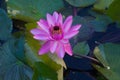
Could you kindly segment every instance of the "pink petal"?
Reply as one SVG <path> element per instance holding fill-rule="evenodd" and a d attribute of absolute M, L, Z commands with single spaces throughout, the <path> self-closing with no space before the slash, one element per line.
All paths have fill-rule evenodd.
<path fill-rule="evenodd" d="M 64 30 L 63 28 L 64 32 L 67 32 L 70 28 L 72 24 L 72 16 L 68 16 L 63 25 Z"/>
<path fill-rule="evenodd" d="M 70 31 L 76 31 L 80 29 L 81 27 L 81 25 L 76 25 L 72 27 L 71 27 Z"/>
<path fill-rule="evenodd" d="M 48 52 L 50 48 L 50 41 L 48 41 L 44 43 L 39 51 L 39 55 L 40 55 L 44 54 Z"/>
<path fill-rule="evenodd" d="M 58 19 L 57 23 L 58 22 L 60 24 L 57 24 L 61 26 L 63 23 L 63 19 L 61 14 L 59 14 Z"/>
<path fill-rule="evenodd" d="M 37 34 L 39 35 L 35 35 L 32 37 L 38 40 L 49 40 L 50 39 L 48 35 L 42 34 Z"/>
<path fill-rule="evenodd" d="M 67 39 L 62 39 L 61 42 L 64 43 L 68 43 L 70 41 Z"/>
<path fill-rule="evenodd" d="M 49 14 L 47 14 L 47 18 L 48 24 L 50 27 L 55 25 L 54 22 L 55 24 L 54 20 L 55 21 L 51 15 Z"/>
<path fill-rule="evenodd" d="M 54 53 L 56 49 L 58 44 L 57 41 L 52 41 L 51 44 L 51 48 L 50 49 L 51 53 Z"/>
<path fill-rule="evenodd" d="M 69 39 L 73 37 L 74 36 L 80 32 L 78 31 L 71 31 L 73 32 L 69 32 L 64 35 L 64 39 Z"/>
<path fill-rule="evenodd" d="M 33 29 L 30 31 L 33 35 L 40 34 L 48 34 L 46 32 L 37 28 Z"/>
<path fill-rule="evenodd" d="M 56 12 L 53 13 L 53 17 L 55 20 L 55 24 L 57 22 L 58 18 L 58 13 Z"/>
<path fill-rule="evenodd" d="M 42 28 L 42 29 L 48 33 L 49 33 L 48 27 L 49 29 L 48 23 L 43 19 L 39 19 L 41 20 L 36 23 Z"/>
<path fill-rule="evenodd" d="M 65 54 L 65 52 L 63 44 L 59 43 L 57 49 L 57 51 L 56 51 L 59 58 L 63 58 Z"/>
<path fill-rule="evenodd" d="M 65 52 L 71 56 L 73 55 L 72 50 L 70 43 L 66 43 L 68 44 L 64 44 Z"/>

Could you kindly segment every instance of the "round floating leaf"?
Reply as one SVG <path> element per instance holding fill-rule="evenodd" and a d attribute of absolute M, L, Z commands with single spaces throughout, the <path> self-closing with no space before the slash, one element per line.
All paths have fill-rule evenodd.
<path fill-rule="evenodd" d="M 13 54 L 12 55 L 12 50 L 10 49 L 14 49 L 13 46 L 13 40 L 9 40 L 6 42 L 1 46 L 0 47 L 0 80 L 3 80 L 5 75 L 5 74 L 11 65 L 17 61 L 17 60 Z"/>
<path fill-rule="evenodd" d="M 106 57 L 107 60 L 110 66 L 110 69 L 114 71 L 115 73 L 116 71 L 116 74 L 120 75 L 120 68 L 119 70 L 120 64 L 120 57 L 119 59 L 120 53 L 120 44 L 117 44 L 110 43 L 102 45 L 104 46 L 104 50 Z"/>
<path fill-rule="evenodd" d="M 89 11 L 90 15 L 95 17 L 95 19 L 89 22 L 92 24 L 93 24 L 93 26 L 95 30 L 95 31 L 100 32 L 105 32 L 107 28 L 107 27 L 111 22 L 112 24 L 112 21 L 110 17 L 106 15 L 97 13 L 92 11 Z"/>
<path fill-rule="evenodd" d="M 103 58 L 103 51 L 98 47 L 97 46 L 94 50 L 94 54 L 95 56 L 104 67 L 108 68 L 109 66 L 105 58 L 104 56 Z"/>
<path fill-rule="evenodd" d="M 114 0 L 113 2 L 109 7 L 107 11 L 107 13 L 113 20 L 118 21 L 120 22 L 120 9 L 119 11 L 120 4 L 120 0 Z"/>
<path fill-rule="evenodd" d="M 89 45 L 85 42 L 79 42 L 81 43 L 77 43 L 77 45 L 75 45 L 74 49 L 73 47 L 73 52 L 76 54 L 82 54 L 87 55 L 90 50 Z"/>
<path fill-rule="evenodd" d="M 115 0 L 99 0 L 95 3 L 94 7 L 95 9 L 100 10 L 104 10 L 109 7 L 109 5 Z"/>
<path fill-rule="evenodd" d="M 24 62 L 25 62 L 25 57 L 24 50 L 25 52 L 24 48 L 25 40 L 23 36 L 22 36 L 18 38 L 13 38 L 15 39 L 14 44 L 14 49 L 15 47 L 14 51 L 16 51 L 12 53 L 16 56 L 17 60 L 18 59 Z M 17 34 L 18 34 L 18 33 L 14 33 Z M 20 34 L 21 33 L 19 33 L 19 34 Z"/>
<path fill-rule="evenodd" d="M 61 10 L 59 11 L 63 14 L 63 18 L 66 16 L 68 16 L 74 13 L 73 12 L 73 11 L 71 7 L 69 8 L 64 8 Z"/>
<path fill-rule="evenodd" d="M 112 21 L 108 16 L 102 15 L 101 16 L 97 16 L 95 20 L 90 21 L 90 22 L 93 26 L 95 30 L 95 31 L 100 32 L 105 32 L 107 28 L 107 27 Z"/>
<path fill-rule="evenodd" d="M 59 80 L 57 79 L 57 75 L 56 71 L 48 66 L 41 62 L 36 62 L 35 64 L 34 71 L 33 80 Z"/>
<path fill-rule="evenodd" d="M 10 40 L 9 40 L 1 46 L 0 47 L 0 80 L 22 80 L 26 79 L 27 80 L 31 80 L 32 78 L 32 73 L 33 73 L 31 69 L 27 66 L 22 63 L 23 62 L 18 61 L 18 59 L 12 54 L 16 52 L 16 50 L 14 46 L 14 40 L 12 39 Z"/>
<path fill-rule="evenodd" d="M 118 44 L 108 43 L 103 45 L 103 50 L 105 54 L 106 58 L 105 56 L 105 60 L 102 56 L 99 55 L 102 53 L 100 49 L 97 47 L 95 48 L 94 53 L 95 55 L 98 59 L 103 65 L 104 67 L 99 66 L 94 64 L 93 66 L 97 71 L 98 69 L 98 73 L 99 72 L 109 80 L 120 80 L 120 76 L 119 78 L 120 72 L 120 68 L 119 70 L 120 62 L 120 57 L 119 59 L 120 53 L 120 45 Z M 109 66 L 106 65 L 110 64 L 109 65 Z"/>
<path fill-rule="evenodd" d="M 118 76 L 113 72 L 109 69 L 105 68 L 102 67 L 95 64 L 93 64 L 93 67 L 99 72 L 107 79 L 104 80 L 120 80 L 119 76 Z"/>
<path fill-rule="evenodd" d="M 120 27 L 120 23 L 118 21 L 117 26 L 119 29 Z"/>
<path fill-rule="evenodd" d="M 79 32 L 75 37 L 71 39 L 72 46 L 73 46 L 79 42 L 84 41 L 89 39 L 94 31 L 93 27 L 89 22 L 91 19 L 91 17 L 87 18 L 82 17 L 78 16 L 75 16 L 73 20 L 73 25 L 80 24 L 83 26 L 79 29 Z"/>
<path fill-rule="evenodd" d="M 20 62 L 16 62 L 18 63 L 15 63 L 9 67 L 9 68 L 5 75 L 4 80 L 32 80 L 32 77 L 33 73 L 32 69 Z"/>
<path fill-rule="evenodd" d="M 110 65 L 107 64 L 110 63 L 105 60 L 110 56 L 105 55 L 107 56 L 105 57 L 103 57 L 105 47 L 104 49 L 102 49 L 104 47 L 101 45 L 97 47 L 96 47 L 94 51 L 94 54 L 95 56 L 103 66 L 95 65 L 97 64 L 92 64 L 95 69 L 103 75 L 106 79 L 111 80 L 119 80 L 120 79 L 116 73 L 112 70 Z M 101 48 L 101 47 L 102 47 L 102 48 Z"/>
<path fill-rule="evenodd" d="M 67 2 L 73 6 L 78 7 L 85 7 L 93 4 L 97 1 L 95 0 L 66 0 Z"/>
<path fill-rule="evenodd" d="M 4 10 L 0 9 L 0 40 L 7 40 L 10 36 L 10 34 L 12 30 L 12 22 L 11 21 L 8 17 Z"/>
<path fill-rule="evenodd" d="M 79 34 L 77 35 L 79 40 L 80 40 L 80 41 L 89 39 L 92 34 L 94 30 L 93 27 L 89 22 L 94 19 L 89 19 L 92 17 L 85 17 L 75 16 L 73 20 L 73 25 L 80 24 L 83 26 L 79 29 Z"/>
<path fill-rule="evenodd" d="M 30 0 L 8 0 L 7 2 L 8 8 L 8 12 L 9 14 L 12 18 L 21 20 L 29 22 L 35 21 L 40 19 L 38 18 L 45 17 L 46 13 L 50 13 L 54 11 L 58 11 L 60 9 L 64 7 L 63 2 L 62 0 L 51 0 L 53 1 L 49 0 L 34 0 L 36 1 Z"/>

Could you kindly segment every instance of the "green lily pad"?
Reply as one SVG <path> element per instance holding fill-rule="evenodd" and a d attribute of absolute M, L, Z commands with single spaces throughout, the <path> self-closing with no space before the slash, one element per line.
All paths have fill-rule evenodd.
<path fill-rule="evenodd" d="M 84 18 L 86 17 L 75 16 L 73 19 L 73 25 L 80 24 L 81 24 L 81 28 L 79 30 L 78 36 L 77 34 L 73 39 L 75 39 L 73 41 L 77 43 L 80 41 L 84 41 L 89 39 L 91 36 L 94 30 L 93 27 L 89 22 L 94 19 L 90 17 L 88 17 Z"/>
<path fill-rule="evenodd" d="M 33 80 L 57 80 L 57 75 L 56 71 L 48 66 L 41 62 L 36 62 L 35 64 L 34 71 Z"/>
<path fill-rule="evenodd" d="M 10 38 L 11 35 L 10 34 L 12 30 L 12 23 L 10 19 L 8 17 L 5 11 L 1 9 L 0 10 L 0 40 L 8 40 L 6 39 Z"/>
<path fill-rule="evenodd" d="M 94 49 L 94 54 L 95 56 L 99 61 L 105 68 L 109 68 L 109 66 L 105 58 L 105 56 L 104 58 L 102 54 L 105 54 L 101 52 L 103 51 L 99 49 L 101 48 L 97 47 Z"/>
<path fill-rule="evenodd" d="M 31 68 L 27 66 L 20 62 L 16 62 L 18 63 L 15 63 L 10 66 L 9 67 L 9 68 L 6 73 L 4 79 L 7 80 L 32 80 L 32 78 L 33 72 Z"/>
<path fill-rule="evenodd" d="M 110 4 L 115 0 L 99 0 L 95 3 L 94 7 L 95 9 L 100 10 L 104 10 L 110 6 Z"/>
<path fill-rule="evenodd" d="M 105 68 L 102 67 L 95 64 L 93 64 L 93 67 L 99 72 L 107 79 L 105 80 L 120 80 L 119 76 L 118 76 L 113 72 L 109 69 Z"/>
<path fill-rule="evenodd" d="M 120 68 L 119 70 L 120 64 L 120 57 L 119 59 L 120 53 L 120 44 L 117 44 L 110 43 L 102 45 L 104 46 L 104 50 L 106 57 L 107 62 L 109 63 L 110 69 L 114 71 L 116 74 L 120 75 Z"/>
<path fill-rule="evenodd" d="M 93 24 L 93 26 L 95 30 L 95 31 L 100 32 L 105 32 L 106 30 L 108 25 L 113 22 L 111 18 L 108 16 L 104 14 L 97 13 L 93 11 L 89 11 L 90 15 L 95 17 L 95 19 L 89 22 L 92 24 Z"/>
<path fill-rule="evenodd" d="M 103 75 L 106 79 L 111 80 L 120 80 L 119 74 L 120 76 L 120 69 L 119 71 L 120 62 L 119 64 L 120 60 L 120 57 L 119 59 L 120 53 L 120 45 L 119 44 L 107 43 L 108 44 L 103 44 L 103 50 L 99 49 L 101 48 L 101 44 L 100 46 L 95 48 L 94 53 L 94 54 L 96 57 L 100 62 L 100 64 L 101 62 L 103 66 L 98 65 L 94 64 L 93 65 L 94 68 Z M 101 54 L 103 54 L 104 52 L 105 56 L 104 58 Z"/>
<path fill-rule="evenodd" d="M 78 7 L 86 7 L 95 3 L 97 1 L 95 0 L 66 0 L 67 2 L 73 6 Z"/>
<path fill-rule="evenodd" d="M 23 63 L 18 60 L 14 54 L 16 51 L 14 45 L 14 40 L 12 39 L 10 40 L 9 40 L 1 46 L 0 47 L 0 80 L 5 80 L 3 79 L 8 80 L 24 80 L 24 79 L 28 80 L 32 80 L 33 71 L 32 70 L 29 66 L 24 65 Z"/>
<path fill-rule="evenodd" d="M 8 8 L 8 12 L 10 16 L 11 17 L 15 19 L 22 20 L 22 21 L 31 22 L 39 20 L 41 18 L 45 17 L 46 13 L 52 13 L 53 11 L 57 11 L 64 7 L 63 2 L 62 0 L 51 0 L 53 1 L 49 0 L 34 0 L 36 1 L 30 0 L 8 0 L 7 2 Z"/>
<path fill-rule="evenodd" d="M 85 42 L 79 42 L 81 43 L 76 43 L 78 44 L 74 46 L 73 51 L 74 53 L 79 55 L 80 54 L 87 55 L 90 50 L 89 45 Z"/>
<path fill-rule="evenodd" d="M 113 2 L 109 7 L 107 11 L 107 14 L 115 21 L 116 21 L 120 22 L 120 9 L 119 11 L 120 4 L 120 0 L 114 0 Z"/>

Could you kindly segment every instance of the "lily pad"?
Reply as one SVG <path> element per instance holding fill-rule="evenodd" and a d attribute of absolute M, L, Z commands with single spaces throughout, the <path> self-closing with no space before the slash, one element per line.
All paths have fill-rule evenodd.
<path fill-rule="evenodd" d="M 73 51 L 74 53 L 79 55 L 80 54 L 87 55 L 90 50 L 89 45 L 85 42 L 80 42 L 79 44 L 78 42 L 76 46 L 75 44 L 75 48 L 74 46 Z"/>
<path fill-rule="evenodd" d="M 113 2 L 109 7 L 107 11 L 107 14 L 115 21 L 116 21 L 120 22 L 120 13 L 119 6 L 120 8 L 119 4 L 120 6 L 120 0 L 114 0 Z"/>
<path fill-rule="evenodd" d="M 78 7 L 86 7 L 95 3 L 97 1 L 95 0 L 66 0 L 67 2 L 73 6 Z"/>
<path fill-rule="evenodd" d="M 99 61 L 105 68 L 109 68 L 109 66 L 106 60 L 103 56 L 102 53 L 103 55 L 102 50 L 101 51 L 99 47 L 96 47 L 94 50 L 94 54 L 95 56 Z"/>
<path fill-rule="evenodd" d="M 119 76 L 118 76 L 113 72 L 109 69 L 105 68 L 102 67 L 95 64 L 93 64 L 93 67 L 99 72 L 107 79 L 105 80 L 120 80 Z"/>
<path fill-rule="evenodd" d="M 100 10 L 104 10 L 110 6 L 110 4 L 115 0 L 99 0 L 95 3 L 94 7 L 95 9 Z"/>
<path fill-rule="evenodd" d="M 106 57 L 105 58 L 102 56 L 101 55 L 102 53 L 99 47 L 101 46 L 95 48 L 94 53 L 96 57 L 100 62 L 100 64 L 101 62 L 103 66 L 98 65 L 94 64 L 93 65 L 94 68 L 103 75 L 106 79 L 111 80 L 119 80 L 120 79 L 119 74 L 120 76 L 120 69 L 119 71 L 120 62 L 119 64 L 120 60 L 119 56 L 120 54 L 120 45 L 119 44 L 107 43 L 108 44 L 104 44 L 103 47 L 104 49 L 103 50 Z"/>
<path fill-rule="evenodd" d="M 93 24 L 93 26 L 96 32 L 105 32 L 109 24 L 113 22 L 111 18 L 108 16 L 104 14 L 97 13 L 93 11 L 89 11 L 90 15 L 95 17 L 95 19 L 89 22 L 92 24 Z"/>
<path fill-rule="evenodd" d="M 10 38 L 11 35 L 10 34 L 12 30 L 12 23 L 10 19 L 8 17 L 6 13 L 3 9 L 0 9 L 0 40 L 8 40 L 6 39 Z"/>
<path fill-rule="evenodd" d="M 34 0 L 36 1 L 30 0 L 8 0 L 7 2 L 8 8 L 8 12 L 10 16 L 11 17 L 15 19 L 22 20 L 22 21 L 31 22 L 39 20 L 41 18 L 45 17 L 46 13 L 52 13 L 53 11 L 57 11 L 64 7 L 63 2 L 62 0 L 51 0 L 53 1 L 49 0 L 45 0 L 47 1 L 41 0 Z"/>
<path fill-rule="evenodd" d="M 32 70 L 30 67 L 25 65 L 14 56 L 16 55 L 13 55 L 15 51 L 14 42 L 13 40 L 8 40 L 7 42 L 3 44 L 0 48 L 0 80 L 24 80 L 24 79 L 28 80 L 32 80 L 33 71 Z"/>
<path fill-rule="evenodd" d="M 48 66 L 41 62 L 36 62 L 35 64 L 34 71 L 33 80 L 59 80 L 57 79 L 57 75 L 56 71 Z"/>
<path fill-rule="evenodd" d="M 120 68 L 119 70 L 120 62 L 120 57 L 119 59 L 120 53 L 120 44 L 117 44 L 110 43 L 102 45 L 104 46 L 104 50 L 106 57 L 106 59 L 110 66 L 111 70 L 113 70 L 116 74 L 120 75 Z"/>
<path fill-rule="evenodd" d="M 89 39 L 92 35 L 92 34 L 94 31 L 93 26 L 89 24 L 90 20 L 92 20 L 91 17 L 85 18 L 86 17 L 75 16 L 73 20 L 73 25 L 80 24 L 81 24 L 81 28 L 79 29 L 79 33 L 74 37 L 70 40 L 72 44 L 72 48 L 73 47 L 79 42 L 85 41 Z"/>

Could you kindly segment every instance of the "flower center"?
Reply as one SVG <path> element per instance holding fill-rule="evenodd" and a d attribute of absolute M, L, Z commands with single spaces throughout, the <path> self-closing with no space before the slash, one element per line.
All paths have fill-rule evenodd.
<path fill-rule="evenodd" d="M 53 27 L 54 30 L 57 31 L 60 29 L 58 26 Z"/>
<path fill-rule="evenodd" d="M 51 37 L 56 40 L 59 40 L 63 38 L 63 35 L 62 30 L 59 26 L 55 26 L 50 29 Z"/>

